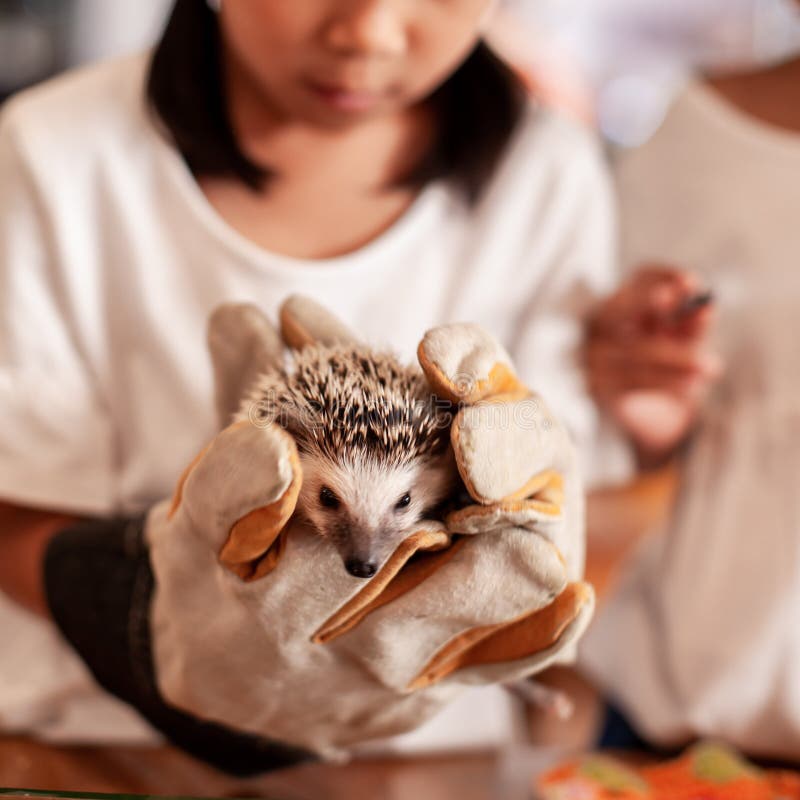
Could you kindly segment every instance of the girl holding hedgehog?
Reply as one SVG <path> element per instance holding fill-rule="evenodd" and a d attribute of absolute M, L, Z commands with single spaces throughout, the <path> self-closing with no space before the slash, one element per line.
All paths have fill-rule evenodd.
<path fill-rule="evenodd" d="M 49 539 L 78 518 L 138 515 L 171 491 L 182 468 L 216 431 L 212 379 L 202 335 L 210 311 L 223 300 L 251 301 L 272 310 L 289 294 L 305 294 L 322 302 L 371 343 L 385 343 L 410 358 L 422 331 L 439 323 L 469 319 L 491 330 L 507 347 L 524 380 L 541 393 L 586 450 L 596 422 L 576 362 L 585 308 L 613 285 L 614 231 L 606 174 L 597 146 L 585 132 L 529 99 L 518 77 L 482 38 L 496 4 L 488 0 L 328 0 L 307 4 L 271 0 L 177 1 L 154 51 L 70 73 L 11 99 L 0 115 L 0 408 L 0 514 L 3 557 L 0 561 L 0 626 L 16 630 L 16 642 L 40 667 L 21 676 L 10 658 L 0 657 L 0 720 L 13 713 L 18 730 L 93 738 L 113 714 L 119 731 L 146 737 L 139 722 L 101 699 L 50 624 L 19 609 L 49 615 L 39 568 Z"/>

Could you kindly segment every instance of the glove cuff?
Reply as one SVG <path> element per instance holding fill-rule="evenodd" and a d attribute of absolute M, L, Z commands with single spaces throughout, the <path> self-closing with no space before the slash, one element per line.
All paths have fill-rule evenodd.
<path fill-rule="evenodd" d="M 154 584 L 144 532 L 145 516 L 133 518 L 82 522 L 55 535 L 47 548 L 44 563 L 44 580 L 48 604 L 53 618 L 64 636 L 85 662 L 101 686 L 133 707 L 170 741 L 190 754 L 228 773 L 244 777 L 314 759 L 311 753 L 205 721 L 170 706 L 161 697 L 156 683 L 151 646 L 150 607 Z"/>

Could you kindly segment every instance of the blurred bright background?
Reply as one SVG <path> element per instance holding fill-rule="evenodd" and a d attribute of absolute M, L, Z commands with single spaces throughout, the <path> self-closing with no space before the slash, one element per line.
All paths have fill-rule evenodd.
<path fill-rule="evenodd" d="M 551 0 L 504 0 L 496 39 L 546 92 L 582 117 L 595 121 L 613 145 L 633 145 L 645 140 L 657 126 L 673 92 L 690 69 L 721 70 L 773 61 L 800 49 L 800 14 L 791 0 Z M 146 47 L 157 37 L 171 0 L 0 0 L 0 98 L 66 67 Z"/>

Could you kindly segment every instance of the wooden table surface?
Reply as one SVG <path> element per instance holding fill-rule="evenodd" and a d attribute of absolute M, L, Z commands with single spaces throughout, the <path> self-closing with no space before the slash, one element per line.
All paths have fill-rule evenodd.
<path fill-rule="evenodd" d="M 231 779 L 171 748 L 53 746 L 19 737 L 0 737 L 0 787 L 80 792 L 101 792 L 219 797 L 258 797 L 279 800 L 393 800 L 482 800 L 507 796 L 498 788 L 500 761 L 497 754 L 481 753 L 444 757 L 366 760 L 343 765 L 310 764 L 246 780 Z"/>

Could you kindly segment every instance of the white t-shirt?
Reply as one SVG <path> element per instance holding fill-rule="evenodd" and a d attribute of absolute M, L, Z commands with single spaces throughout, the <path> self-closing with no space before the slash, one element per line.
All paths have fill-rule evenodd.
<path fill-rule="evenodd" d="M 19 503 L 92 514 L 137 512 L 170 493 L 184 466 L 215 432 L 211 368 L 204 343 L 207 314 L 222 301 L 251 301 L 272 314 L 289 293 L 305 293 L 326 305 L 373 344 L 387 344 L 410 360 L 423 331 L 436 324 L 465 319 L 483 324 L 507 345 L 524 379 L 543 394 L 581 442 L 590 440 L 595 420 L 576 362 L 582 310 L 612 283 L 614 237 L 611 204 L 601 156 L 591 138 L 569 122 L 530 108 L 478 206 L 469 209 L 447 183 L 431 183 L 396 224 L 361 249 L 337 258 L 309 261 L 264 251 L 233 230 L 213 210 L 175 149 L 158 131 L 147 111 L 143 90 L 148 57 L 138 56 L 74 72 L 10 100 L 0 117 L 0 470 L 0 497 Z M 4 601 L 0 606 L 0 631 L 16 626 L 14 648 L 0 650 L 0 721 L 17 719 L 28 728 L 62 730 L 67 706 L 63 675 L 77 681 L 74 660 L 54 634 Z M 92 722 L 83 718 L 78 728 L 91 739 Z"/>
<path fill-rule="evenodd" d="M 584 662 L 630 715 L 638 728 L 658 742 L 676 743 L 691 735 L 723 737 L 753 753 L 800 759 L 800 343 L 800 136 L 762 124 L 740 112 L 707 86 L 689 85 L 652 141 L 622 158 L 618 168 L 625 266 L 632 267 L 645 261 L 671 262 L 697 271 L 717 294 L 719 315 L 718 340 L 728 369 L 704 414 L 702 424 L 687 453 L 678 504 L 662 535 L 645 544 L 615 598 L 597 619 L 583 645 Z"/>

